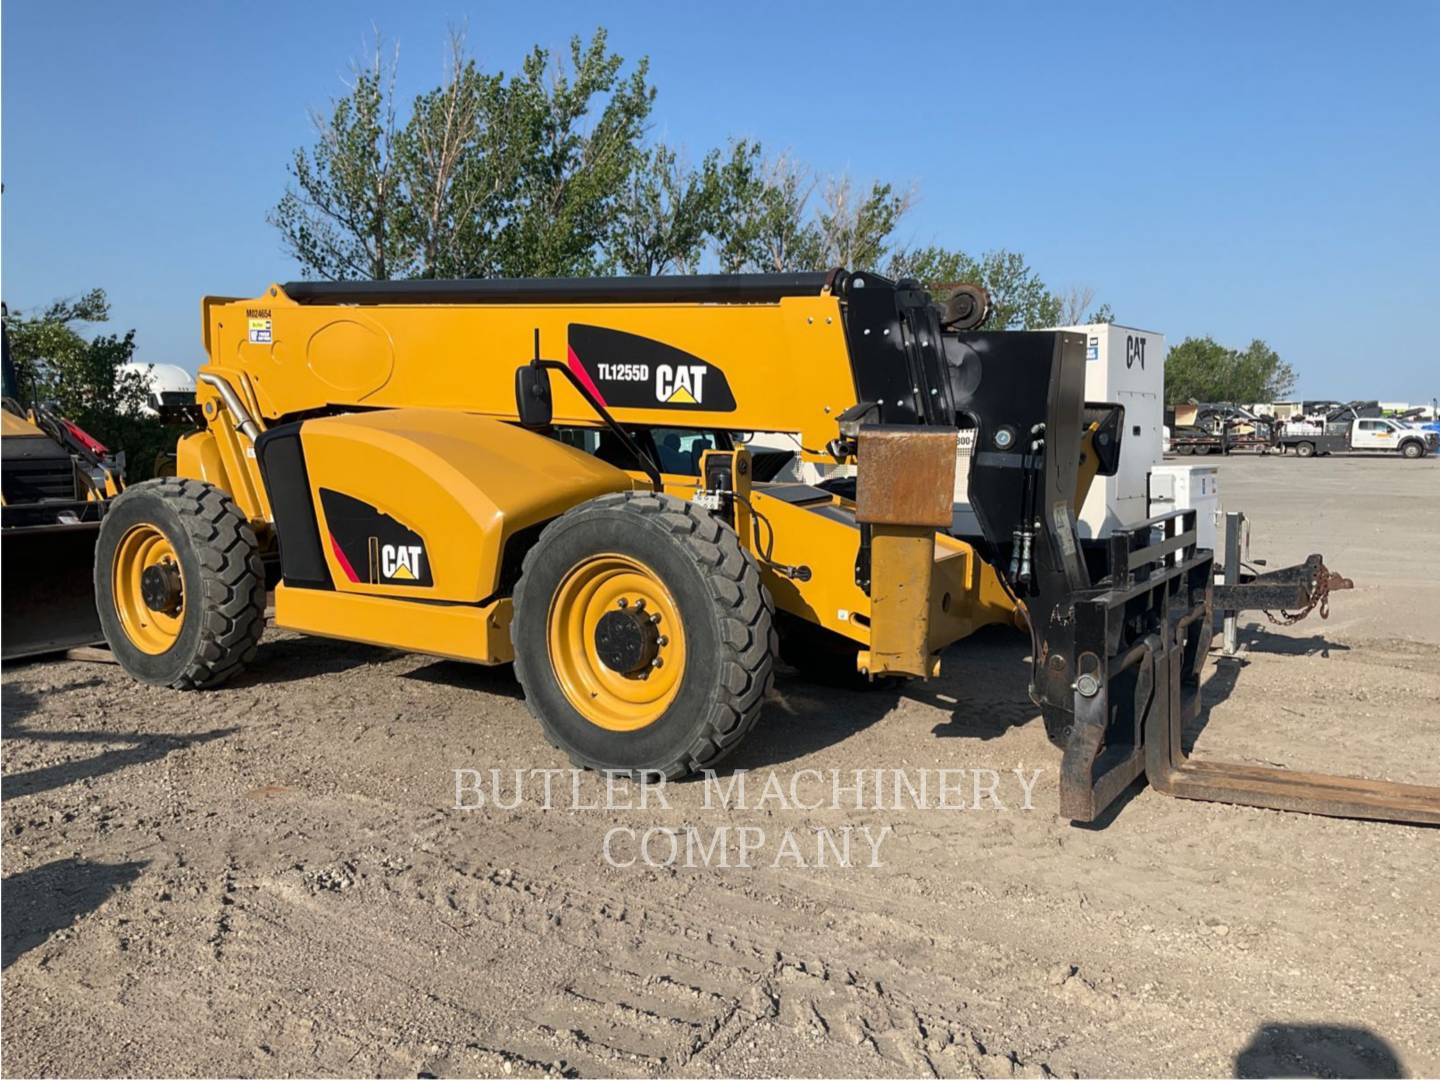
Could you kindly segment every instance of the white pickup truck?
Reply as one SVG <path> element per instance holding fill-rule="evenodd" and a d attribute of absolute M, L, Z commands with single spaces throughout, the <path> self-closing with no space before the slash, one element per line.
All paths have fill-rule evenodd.
<path fill-rule="evenodd" d="M 1362 452 L 1397 453 L 1406 458 L 1415 459 L 1440 450 L 1440 437 L 1434 432 L 1419 431 L 1393 420 L 1382 418 L 1363 418 L 1350 421 L 1323 423 L 1303 422 L 1282 424 L 1276 435 L 1276 444 L 1283 450 L 1293 450 L 1300 457 L 1349 451 Z"/>

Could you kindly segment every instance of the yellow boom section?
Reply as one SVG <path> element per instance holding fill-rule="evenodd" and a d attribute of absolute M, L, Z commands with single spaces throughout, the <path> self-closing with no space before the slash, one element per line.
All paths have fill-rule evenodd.
<path fill-rule="evenodd" d="M 835 417 L 857 401 L 837 298 L 827 293 L 752 303 L 435 304 L 386 303 L 382 306 L 296 303 L 276 284 L 259 300 L 207 300 L 205 310 L 211 366 L 227 368 L 240 394 L 252 393 L 262 422 L 326 407 L 436 407 L 514 419 L 514 370 L 533 357 L 537 330 L 542 355 L 567 364 L 595 387 L 617 420 L 627 424 L 683 424 L 688 427 L 793 432 L 806 447 L 819 448 L 835 435 Z M 554 420 L 561 425 L 594 425 L 595 413 L 572 387 L 557 378 L 554 389 Z M 657 339 L 667 343 L 665 352 L 637 358 L 636 345 Z"/>

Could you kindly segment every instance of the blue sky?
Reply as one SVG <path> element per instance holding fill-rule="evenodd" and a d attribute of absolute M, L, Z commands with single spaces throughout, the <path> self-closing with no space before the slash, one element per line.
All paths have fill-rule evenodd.
<path fill-rule="evenodd" d="M 511 70 L 532 43 L 556 47 L 603 22 L 623 56 L 649 55 L 658 95 L 654 133 L 699 154 L 733 136 L 752 136 L 824 169 L 917 184 L 921 200 L 901 231 L 906 242 L 1021 250 L 1052 286 L 1091 285 L 1125 323 L 1239 345 L 1262 336 L 1299 370 L 1303 395 L 1426 400 L 1440 393 L 1440 351 L 1434 331 L 1440 267 L 1440 4 L 1206 3 L 920 5 L 772 3 L 302 3 L 276 8 L 200 2 L 120 4 L 10 0 L 3 6 L 3 292 L 21 309 L 100 285 L 109 290 L 117 326 L 137 328 L 140 360 L 194 365 L 200 358 L 199 299 L 207 293 L 247 296 L 299 274 L 264 217 L 283 191 L 289 154 L 311 134 L 309 111 L 341 93 L 349 60 L 363 52 L 373 26 L 400 46 L 402 99 L 439 79 L 446 27 L 464 23 L 472 48 L 488 68 Z"/>

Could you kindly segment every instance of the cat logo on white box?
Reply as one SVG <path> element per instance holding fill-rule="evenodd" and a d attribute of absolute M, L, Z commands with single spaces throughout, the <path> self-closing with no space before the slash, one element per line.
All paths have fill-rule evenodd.
<path fill-rule="evenodd" d="M 707 365 L 679 365 L 659 364 L 656 370 L 656 399 L 661 402 L 683 404 L 701 404 L 703 400 L 703 387 L 704 377 L 708 369 Z"/>
<path fill-rule="evenodd" d="M 423 548 L 419 546 L 410 546 L 383 544 L 380 550 L 380 570 L 383 578 L 404 581 L 416 581 L 423 577 Z"/>

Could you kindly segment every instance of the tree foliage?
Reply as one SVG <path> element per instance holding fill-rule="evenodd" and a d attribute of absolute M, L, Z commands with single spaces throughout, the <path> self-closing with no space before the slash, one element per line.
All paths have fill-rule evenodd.
<path fill-rule="evenodd" d="M 486 75 L 467 54 L 462 36 L 452 35 L 445 77 L 441 86 L 417 96 L 402 124 L 394 97 L 395 62 L 377 45 L 371 62 L 354 70 L 349 93 L 334 103 L 328 117 L 316 115 L 316 144 L 296 150 L 291 165 L 291 184 L 270 216 L 285 245 L 310 275 L 331 278 L 457 277 L 589 274 L 602 270 L 605 247 L 626 206 L 643 207 L 645 192 L 624 198 L 630 180 L 669 160 L 640 146 L 654 97 L 644 59 L 625 75 L 623 58 L 610 51 L 602 29 L 586 43 L 575 37 L 564 62 L 537 46 L 513 76 Z"/>
<path fill-rule="evenodd" d="M 695 271 L 709 235 L 716 229 L 720 201 L 721 167 L 718 152 L 709 153 L 698 169 L 687 165 L 678 151 L 661 143 L 644 152 L 621 189 L 616 206 L 617 220 L 602 241 L 606 268 L 622 274 L 647 275 Z"/>
<path fill-rule="evenodd" d="M 935 246 L 927 246 L 899 253 L 891 261 L 887 270 L 891 277 L 915 277 L 942 301 L 948 294 L 951 285 L 968 282 L 983 285 L 991 295 L 992 313 L 987 329 L 1028 329 L 1061 325 L 1062 300 L 1046 287 L 1040 277 L 1019 253 L 1001 249 L 985 253 L 977 259 L 962 251 Z"/>
<path fill-rule="evenodd" d="M 1166 360 L 1165 393 L 1166 403 L 1206 402 L 1265 403 L 1283 399 L 1293 390 L 1296 378 L 1293 368 L 1263 341 L 1255 338 L 1245 350 L 1230 349 L 1208 336 L 1201 338 L 1189 337 L 1171 349 Z"/>
<path fill-rule="evenodd" d="M 895 242 L 899 227 L 915 202 L 914 186 L 820 174 L 791 155 L 742 138 L 691 159 L 677 146 L 647 138 L 654 93 L 645 59 L 632 65 L 610 50 L 602 28 L 586 42 L 574 38 L 564 59 L 535 47 L 513 75 L 482 71 L 453 33 L 442 81 L 401 110 L 394 100 L 394 57 L 380 49 L 353 73 L 349 92 L 316 120 L 315 142 L 294 152 L 289 187 L 271 215 L 286 247 L 310 276 L 337 278 L 532 276 L 675 273 L 711 268 L 726 272 L 787 272 L 846 267 L 916 277 L 944 296 L 944 285 L 976 281 L 991 290 L 997 328 L 1041 327 L 1078 320 L 1095 298 L 1092 288 L 1053 293 L 1021 254 L 1000 248 L 977 256 L 936 245 L 904 249 Z"/>
<path fill-rule="evenodd" d="M 96 288 L 75 299 L 60 300 L 32 315 L 7 308 L 4 319 L 21 407 L 37 402 L 73 421 L 109 448 L 127 451 L 131 480 L 147 478 L 150 464 L 161 448 L 173 449 L 175 434 L 167 433 L 163 424 L 143 411 L 149 392 L 146 377 L 123 366 L 133 361 L 135 335 L 133 329 L 122 335 L 104 334 L 86 338 L 79 326 L 108 322 L 111 314 L 105 291 Z"/>

